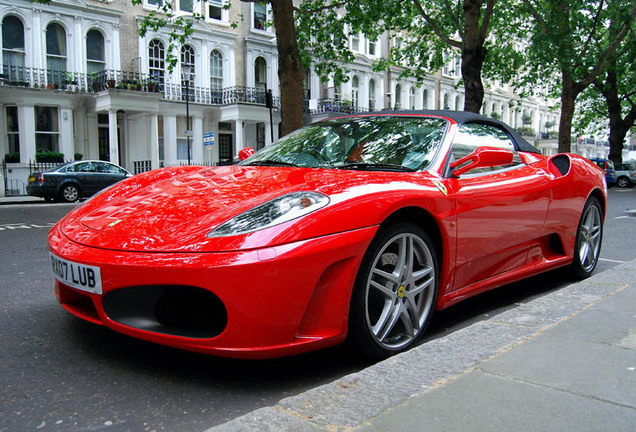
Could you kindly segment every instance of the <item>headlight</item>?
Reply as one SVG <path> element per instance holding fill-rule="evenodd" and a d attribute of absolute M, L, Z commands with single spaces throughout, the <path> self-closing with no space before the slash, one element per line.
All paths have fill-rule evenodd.
<path fill-rule="evenodd" d="M 273 226 L 304 216 L 326 206 L 329 202 L 329 198 L 322 194 L 308 191 L 306 192 L 296 192 L 281 196 L 251 209 L 225 222 L 209 233 L 207 237 L 220 237 L 236 235 L 252 232 Z"/>

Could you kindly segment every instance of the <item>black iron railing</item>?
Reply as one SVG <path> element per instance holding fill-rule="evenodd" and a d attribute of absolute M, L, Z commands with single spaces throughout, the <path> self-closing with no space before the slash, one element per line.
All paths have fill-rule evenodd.
<path fill-rule="evenodd" d="M 163 99 L 181 101 L 186 101 L 186 89 L 184 85 L 180 84 L 167 83 L 163 75 L 159 75 L 115 70 L 107 70 L 89 73 L 81 73 L 7 65 L 3 65 L 0 77 L 0 85 L 38 89 L 86 93 L 94 93 L 111 90 L 146 92 L 160 94 Z M 219 89 L 207 87 L 190 86 L 188 98 L 190 102 L 215 105 L 224 105 L 242 103 L 265 105 L 266 99 L 266 89 L 238 86 Z M 273 97 L 273 104 L 276 108 L 280 107 L 280 97 Z"/>

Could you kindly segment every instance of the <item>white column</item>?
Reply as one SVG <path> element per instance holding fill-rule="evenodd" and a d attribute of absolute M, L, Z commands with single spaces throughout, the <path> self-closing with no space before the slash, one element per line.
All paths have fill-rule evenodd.
<path fill-rule="evenodd" d="M 164 115 L 163 120 L 164 128 L 163 132 L 164 140 L 164 162 L 166 166 L 170 166 L 176 164 L 177 160 L 177 119 L 176 115 Z"/>
<path fill-rule="evenodd" d="M 111 110 L 108 112 L 109 118 L 109 161 L 119 165 L 119 158 L 118 137 L 117 114 L 116 110 Z"/>
<path fill-rule="evenodd" d="M 196 116 L 192 116 L 192 128 L 193 134 L 191 143 L 192 147 L 192 161 L 199 163 L 203 162 L 203 118 Z"/>
<path fill-rule="evenodd" d="M 19 143 L 20 147 L 20 163 L 28 163 L 29 159 L 35 161 L 36 148 L 35 133 L 35 119 L 34 106 L 31 105 L 18 106 Z"/>
<path fill-rule="evenodd" d="M 244 140 L 244 135 L 243 122 L 240 120 L 235 120 L 235 136 L 234 134 L 235 142 L 235 152 L 234 156 L 238 156 L 238 152 L 242 149 L 243 149 L 245 145 Z"/>
<path fill-rule="evenodd" d="M 158 123 L 158 115 L 154 113 L 150 115 L 149 123 L 150 131 L 149 138 L 150 142 L 151 168 L 154 169 L 159 168 L 160 161 L 159 158 L 159 146 Z"/>
<path fill-rule="evenodd" d="M 60 108 L 60 115 L 59 122 L 60 126 L 59 143 L 59 151 L 64 154 L 65 160 L 73 160 L 75 151 L 74 141 L 73 120 L 73 110 L 66 108 Z"/>

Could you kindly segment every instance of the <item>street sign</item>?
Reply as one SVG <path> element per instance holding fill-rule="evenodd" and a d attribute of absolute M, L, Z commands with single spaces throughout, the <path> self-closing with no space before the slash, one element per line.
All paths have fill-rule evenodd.
<path fill-rule="evenodd" d="M 186 129 L 184 133 L 186 137 L 192 136 L 192 131 L 187 129 Z"/>
<path fill-rule="evenodd" d="M 213 146 L 215 141 L 214 132 L 207 132 L 209 133 L 204 133 L 203 138 L 203 142 L 204 146 Z"/>

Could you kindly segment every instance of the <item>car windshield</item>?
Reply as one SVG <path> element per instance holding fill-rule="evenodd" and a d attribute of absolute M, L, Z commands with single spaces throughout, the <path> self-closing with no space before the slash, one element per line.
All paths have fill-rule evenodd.
<path fill-rule="evenodd" d="M 284 137 L 277 142 L 259 151 L 240 164 L 244 165 L 289 166 L 394 171 L 419 171 L 427 168 L 440 146 L 447 127 L 447 120 L 439 118 L 415 117 L 365 116 L 361 117 L 338 119 L 322 121 L 300 129 Z"/>

